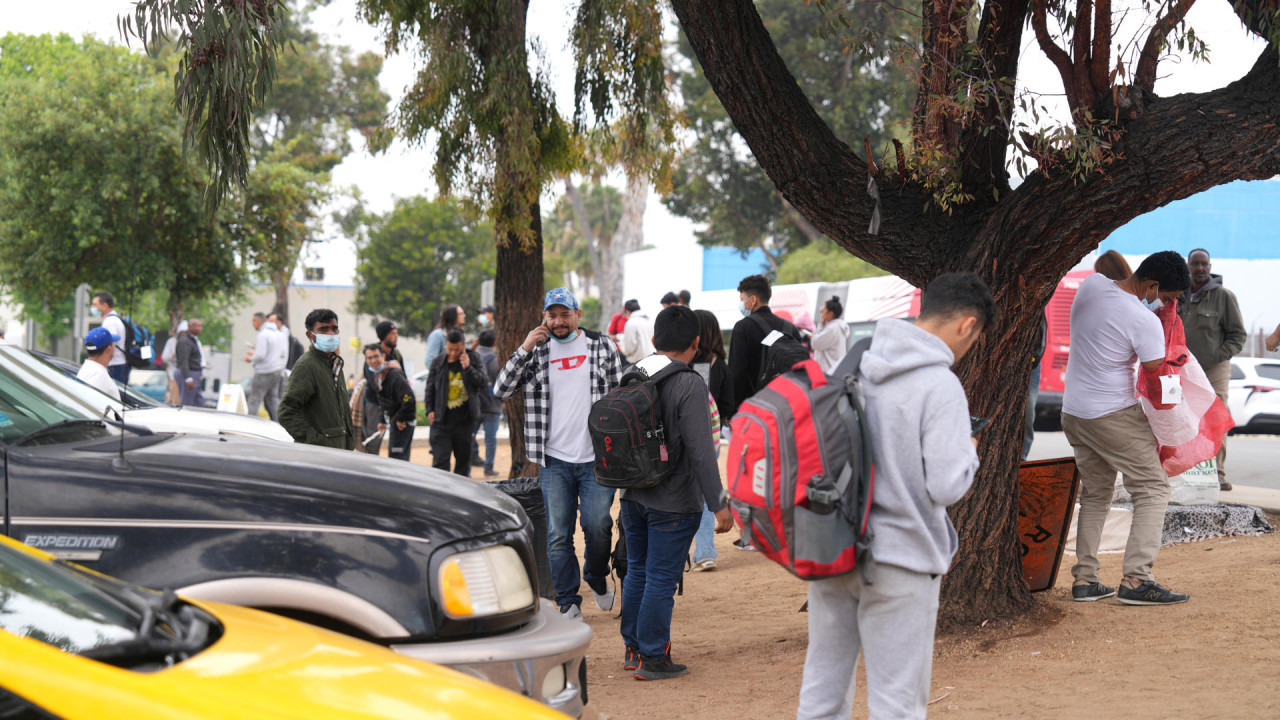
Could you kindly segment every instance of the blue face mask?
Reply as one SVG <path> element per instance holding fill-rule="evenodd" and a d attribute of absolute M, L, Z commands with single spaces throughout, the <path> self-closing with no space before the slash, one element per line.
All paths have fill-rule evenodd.
<path fill-rule="evenodd" d="M 550 335 L 550 338 L 555 341 L 561 343 L 568 343 L 574 341 L 578 335 L 578 331 L 575 330 L 574 332 L 565 338 L 562 339 L 553 335 Z"/>
<path fill-rule="evenodd" d="M 337 351 L 340 345 L 339 336 L 335 334 L 330 335 L 326 334 L 314 334 L 315 339 L 314 344 L 317 349 L 323 352 L 330 353 Z"/>
<path fill-rule="evenodd" d="M 750 315 L 750 313 L 745 306 L 744 302 L 740 300 L 738 304 L 738 308 L 741 315 L 745 317 Z"/>
<path fill-rule="evenodd" d="M 89 310 L 91 316 L 96 317 L 101 316 L 101 312 L 99 308 L 91 306 Z"/>

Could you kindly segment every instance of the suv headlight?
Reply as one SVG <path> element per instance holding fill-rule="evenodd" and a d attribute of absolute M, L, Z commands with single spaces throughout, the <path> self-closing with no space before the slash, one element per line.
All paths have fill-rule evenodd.
<path fill-rule="evenodd" d="M 517 552 L 512 547 L 501 545 L 451 555 L 439 566 L 438 577 L 443 606 L 447 615 L 453 618 L 469 618 L 500 614 L 528 608 L 535 600 L 528 574 Z"/>

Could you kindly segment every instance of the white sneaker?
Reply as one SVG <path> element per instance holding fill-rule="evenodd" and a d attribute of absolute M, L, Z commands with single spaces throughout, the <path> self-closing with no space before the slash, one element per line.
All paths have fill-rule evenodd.
<path fill-rule="evenodd" d="M 572 604 L 560 608 L 560 614 L 570 619 L 581 619 L 582 615 L 579 606 Z"/>
<path fill-rule="evenodd" d="M 713 571 L 716 567 L 715 559 L 709 558 L 692 565 L 691 571 L 696 572 Z"/>
<path fill-rule="evenodd" d="M 598 608 L 607 612 L 612 610 L 615 600 L 615 593 L 612 589 L 608 589 L 608 579 L 606 583 L 607 590 L 604 594 L 598 593 L 592 590 L 595 598 L 595 602 Z"/>

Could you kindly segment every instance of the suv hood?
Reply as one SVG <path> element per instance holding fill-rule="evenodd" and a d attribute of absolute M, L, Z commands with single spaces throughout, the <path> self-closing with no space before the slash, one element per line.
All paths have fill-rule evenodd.
<path fill-rule="evenodd" d="M 162 513 L 188 515 L 193 519 L 254 517 L 263 522 L 341 526 L 407 535 L 437 544 L 518 529 L 527 522 L 519 504 L 504 493 L 469 479 L 413 463 L 329 448 L 240 437 L 201 435 L 176 435 L 166 440 L 126 451 L 125 456 L 133 468 L 130 479 L 163 478 L 164 486 L 155 490 L 164 497 Z M 80 451 L 111 452 L 113 443 L 108 441 Z"/>

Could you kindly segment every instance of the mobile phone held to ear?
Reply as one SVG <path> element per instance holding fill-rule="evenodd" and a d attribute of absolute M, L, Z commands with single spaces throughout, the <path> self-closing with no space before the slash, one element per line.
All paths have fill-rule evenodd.
<path fill-rule="evenodd" d="M 992 421 L 988 418 L 970 416 L 971 426 L 971 437 L 975 437 Z"/>

